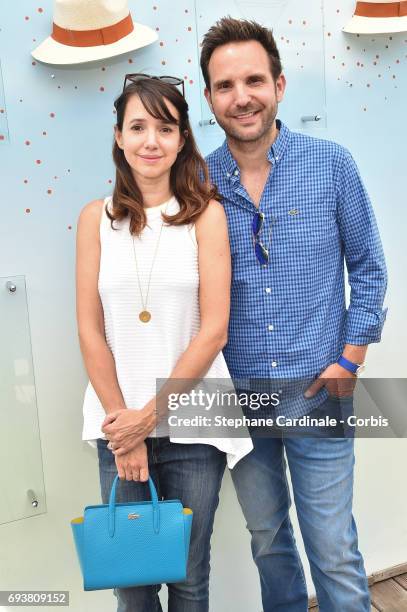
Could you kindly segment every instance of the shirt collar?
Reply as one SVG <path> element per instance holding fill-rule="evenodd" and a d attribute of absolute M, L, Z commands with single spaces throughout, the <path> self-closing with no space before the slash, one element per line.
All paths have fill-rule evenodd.
<path fill-rule="evenodd" d="M 281 120 L 277 119 L 276 123 L 279 133 L 276 139 L 271 146 L 267 154 L 267 158 L 271 163 L 273 165 L 278 164 L 281 160 L 290 140 L 291 133 L 288 128 Z M 239 176 L 240 172 L 238 165 L 230 150 L 226 138 L 220 150 L 221 161 L 227 178 L 235 176 Z"/>

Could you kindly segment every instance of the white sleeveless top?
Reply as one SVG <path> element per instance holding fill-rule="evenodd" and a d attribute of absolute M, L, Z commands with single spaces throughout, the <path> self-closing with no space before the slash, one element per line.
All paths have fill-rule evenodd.
<path fill-rule="evenodd" d="M 142 409 L 156 393 L 156 379 L 168 379 L 178 360 L 200 329 L 198 250 L 194 225 L 163 226 L 154 265 L 151 274 L 149 293 L 146 309 L 151 313 L 151 319 L 147 324 L 140 321 L 139 314 L 143 309 L 137 277 L 137 271 L 133 248 L 133 238 L 129 232 L 129 218 L 113 222 L 114 231 L 104 209 L 101 216 L 100 231 L 100 241 L 101 249 L 98 288 L 103 308 L 106 340 L 114 358 L 118 381 L 127 409 Z M 179 204 L 173 196 L 167 203 L 146 209 L 147 224 L 139 237 L 133 237 L 142 294 L 145 301 L 151 267 L 162 224 L 162 210 L 171 216 L 179 211 Z M 106 414 L 95 391 L 89 381 L 85 394 L 83 409 L 84 421 L 82 439 L 90 441 L 104 437 L 101 426 Z M 205 443 L 212 444 L 228 454 L 228 466 L 232 467 L 253 448 L 250 438 L 198 438 L 170 438 L 179 443 Z M 207 378 L 231 379 L 223 354 L 219 352 L 206 375 Z M 107 197 L 103 205 L 112 211 L 112 197 Z"/>

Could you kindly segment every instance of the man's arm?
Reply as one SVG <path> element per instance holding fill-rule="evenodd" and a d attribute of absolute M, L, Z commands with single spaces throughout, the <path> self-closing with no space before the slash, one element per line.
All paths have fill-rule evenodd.
<path fill-rule="evenodd" d="M 344 340 L 346 344 L 360 346 L 380 341 L 382 330 L 386 316 L 387 309 L 382 309 L 387 285 L 387 274 L 383 251 L 377 226 L 370 200 L 362 181 L 355 163 L 350 153 L 344 149 L 343 157 L 337 177 L 338 224 L 344 250 L 344 255 L 348 273 L 348 280 L 351 288 L 349 308 L 347 314 Z"/>
<path fill-rule="evenodd" d="M 363 364 L 369 343 L 380 342 L 382 330 L 386 316 L 387 309 L 382 308 L 387 285 L 387 274 L 383 251 L 372 206 L 355 162 L 347 149 L 341 149 L 342 156 L 335 173 L 335 182 L 337 198 L 337 217 L 348 275 L 348 280 L 351 288 L 350 301 L 345 324 L 345 345 L 342 354 L 345 358 L 355 364 Z M 356 376 L 337 363 L 329 366 L 311 386 L 306 393 L 306 397 L 313 397 L 322 386 L 326 386 L 331 394 L 346 395 L 353 389 Z M 340 384 L 339 379 L 353 379 L 353 383 L 344 381 Z"/>

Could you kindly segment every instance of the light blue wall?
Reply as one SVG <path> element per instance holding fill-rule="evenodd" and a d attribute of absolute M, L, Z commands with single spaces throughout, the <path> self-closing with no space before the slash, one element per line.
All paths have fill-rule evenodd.
<path fill-rule="evenodd" d="M 217 129 L 199 127 L 202 103 L 197 48 L 198 14 L 192 1 L 129 2 L 135 19 L 158 29 L 160 42 L 129 55 L 81 67 L 59 68 L 33 63 L 29 51 L 48 35 L 52 14 L 52 0 L 20 0 L 3 8 L 0 20 L 0 55 L 5 99 L 0 98 L 0 130 L 1 206 L 0 277 L 25 274 L 26 280 L 48 511 L 45 515 L 0 526 L 0 588 L 70 588 L 74 611 L 112 610 L 108 593 L 82 594 L 76 562 L 71 544 L 68 521 L 86 504 L 99 499 L 95 453 L 81 442 L 81 405 L 86 378 L 77 341 L 75 317 L 74 278 L 75 227 L 79 211 L 87 201 L 110 194 L 114 175 L 110 155 L 114 117 L 112 104 L 121 87 L 123 75 L 130 70 L 185 76 L 192 121 L 201 150 L 206 153 L 221 142 Z M 308 126 L 308 132 L 339 141 L 352 151 L 371 195 L 380 228 L 390 272 L 390 285 L 387 300 L 389 311 L 382 344 L 369 349 L 368 376 L 406 376 L 406 324 L 407 293 L 405 280 L 406 186 L 406 163 L 407 33 L 364 37 L 345 35 L 340 30 L 352 13 L 354 1 L 326 2 L 324 16 L 315 8 L 319 4 L 298 0 L 284 3 L 278 39 L 287 70 L 288 88 L 279 116 L 297 128 L 301 114 L 315 111 L 324 114 L 320 126 Z M 406 441 L 359 441 L 355 507 L 368 573 L 406 560 L 406 497 L 399 484 L 403 478 Z M 250 558 L 248 537 L 230 483 L 226 478 L 215 530 L 212 587 L 214 612 L 260 610 L 257 580 Z M 220 14 L 220 3 L 207 0 L 205 21 Z M 234 14 L 250 14 L 250 3 L 236 0 Z M 3 418 L 7 418 L 7 408 L 1 407 Z M 372 502 L 378 488 L 382 494 Z M 305 53 L 302 41 L 311 48 Z"/>

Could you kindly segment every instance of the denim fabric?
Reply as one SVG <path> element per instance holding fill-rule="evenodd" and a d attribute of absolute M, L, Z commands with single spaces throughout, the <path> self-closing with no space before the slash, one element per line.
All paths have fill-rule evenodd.
<path fill-rule="evenodd" d="M 159 499 L 179 499 L 185 507 L 191 508 L 194 512 L 186 583 L 168 584 L 168 612 L 208 612 L 209 602 L 210 541 L 215 513 L 219 499 L 219 492 L 226 463 L 225 455 L 213 446 L 205 444 L 181 444 L 171 443 L 167 437 L 146 439 L 150 474 L 157 488 Z M 160 585 L 151 586 L 118 589 L 114 591 L 118 601 L 117 612 L 163 612 L 158 595 Z M 107 441 L 98 438 L 97 443 L 99 462 L 100 484 L 103 503 L 107 504 L 113 480 L 117 473 L 114 456 L 107 446 Z M 131 481 L 120 481 L 117 486 L 116 502 L 150 500 L 148 484 Z"/>
<path fill-rule="evenodd" d="M 264 612 L 306 612 L 308 608 L 306 586 L 289 516 L 290 498 L 286 476 L 286 459 L 289 467 L 299 524 L 317 595 L 320 612 L 370 612 L 370 600 L 363 560 L 358 548 L 357 532 L 352 512 L 354 453 L 354 437 L 337 437 L 338 431 L 334 427 L 329 438 L 329 427 L 312 435 L 288 437 L 283 430 L 281 437 L 266 437 L 263 432 L 252 431 L 254 450 L 240 461 L 231 473 L 240 503 L 252 536 L 252 554 L 259 571 Z M 341 401 L 330 397 L 314 416 L 320 416 L 323 406 L 328 413 L 336 412 L 338 404 L 344 404 L 344 413 L 351 412 L 351 400 Z"/>

